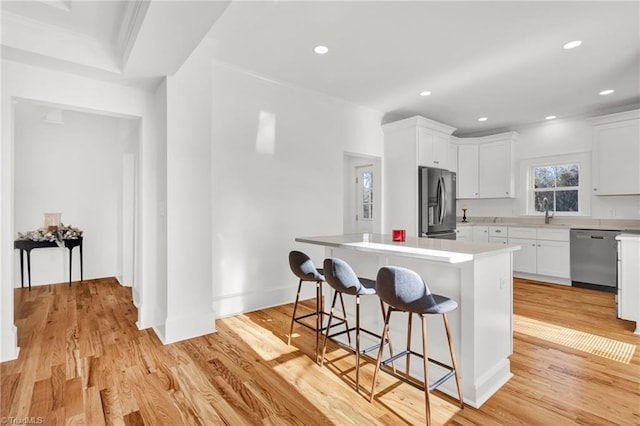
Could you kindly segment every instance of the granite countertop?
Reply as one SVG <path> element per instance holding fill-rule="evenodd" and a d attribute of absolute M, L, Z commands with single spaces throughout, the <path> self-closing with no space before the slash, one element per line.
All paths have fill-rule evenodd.
<path fill-rule="evenodd" d="M 515 251 L 520 249 L 519 245 L 495 243 L 477 243 L 453 240 L 409 237 L 403 242 L 394 242 L 391 235 L 381 234 L 345 234 L 345 235 L 302 237 L 295 238 L 295 241 L 305 243 L 320 245 L 328 247 L 345 248 L 368 252 L 403 256 L 448 263 L 458 263 L 470 261 L 476 258 Z"/>

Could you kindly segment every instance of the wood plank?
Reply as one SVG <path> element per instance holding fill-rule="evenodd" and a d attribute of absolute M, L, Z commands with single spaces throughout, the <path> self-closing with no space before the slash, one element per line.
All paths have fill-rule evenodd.
<path fill-rule="evenodd" d="M 334 345 L 329 345 L 326 366 L 321 368 L 314 361 L 315 335 L 305 327 L 296 327 L 291 347 L 286 344 L 292 304 L 284 305 L 216 321 L 217 333 L 164 346 L 151 330 L 137 330 L 137 314 L 129 288 L 121 287 L 114 278 L 76 282 L 70 289 L 67 283 L 34 287 L 31 292 L 14 289 L 15 315 L 21 349 L 19 359 L 1 364 L 0 408 L 4 414 L 18 418 L 29 415 L 46 417 L 46 424 L 95 424 L 118 425 L 169 424 L 254 424 L 273 425 L 296 424 L 385 425 L 424 423 L 424 398 L 423 393 L 384 374 L 379 376 L 379 393 L 371 404 L 367 401 L 374 367 L 370 361 L 361 363 L 361 392 L 353 390 L 354 356 Z M 479 409 L 457 407 L 453 399 L 435 390 L 431 396 L 433 425 L 640 424 L 640 337 L 633 334 L 634 323 L 615 318 L 615 300 L 613 294 L 517 279 L 514 283 L 514 352 L 510 359 L 514 377 Z M 610 350 L 597 347 L 612 341 L 630 345 L 634 350 L 627 363 L 614 360 Z M 556 340 L 550 333 L 560 328 L 571 336 L 565 341 Z M 588 338 L 579 345 L 571 343 L 574 336 Z"/>

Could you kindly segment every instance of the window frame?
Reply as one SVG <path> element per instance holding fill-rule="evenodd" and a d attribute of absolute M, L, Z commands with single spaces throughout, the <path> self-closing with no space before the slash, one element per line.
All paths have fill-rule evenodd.
<path fill-rule="evenodd" d="M 571 189 L 577 188 L 578 192 L 578 211 L 574 212 L 553 211 L 553 215 L 566 217 L 579 216 L 589 216 L 591 207 L 591 195 L 590 191 L 591 171 L 591 155 L 587 152 L 535 158 L 523 160 L 521 169 L 524 174 L 525 190 L 526 197 L 525 206 L 525 214 L 531 216 L 544 216 L 544 212 L 535 211 L 535 181 L 534 169 L 537 167 L 548 167 L 575 164 L 579 167 L 579 183 L 577 187 L 565 187 Z M 556 191 L 558 188 L 544 188 L 548 190 Z"/>

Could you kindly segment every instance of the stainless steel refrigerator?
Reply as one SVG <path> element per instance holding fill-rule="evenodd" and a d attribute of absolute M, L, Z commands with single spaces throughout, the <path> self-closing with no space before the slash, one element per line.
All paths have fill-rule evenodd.
<path fill-rule="evenodd" d="M 419 167 L 419 222 L 420 236 L 424 237 L 448 239 L 455 239 L 456 217 L 456 173 L 445 170 L 436 168 L 424 167 Z"/>

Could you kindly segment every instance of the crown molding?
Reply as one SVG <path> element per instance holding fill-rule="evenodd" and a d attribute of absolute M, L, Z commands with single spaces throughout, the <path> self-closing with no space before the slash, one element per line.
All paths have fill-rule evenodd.
<path fill-rule="evenodd" d="M 119 52 L 121 69 L 124 69 L 128 60 L 140 30 L 150 4 L 149 0 L 132 0 L 127 2 L 121 27 L 120 27 L 117 39 L 117 45 Z"/>

